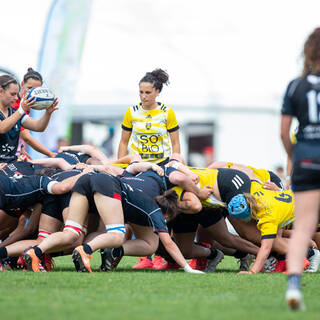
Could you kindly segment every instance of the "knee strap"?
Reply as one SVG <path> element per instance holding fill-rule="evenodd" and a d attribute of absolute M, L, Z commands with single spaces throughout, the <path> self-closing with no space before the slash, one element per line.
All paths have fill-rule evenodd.
<path fill-rule="evenodd" d="M 125 232 L 125 226 L 122 224 L 112 224 L 108 225 L 105 225 L 107 233 L 108 232 L 113 232 L 125 234 L 126 230 Z"/>

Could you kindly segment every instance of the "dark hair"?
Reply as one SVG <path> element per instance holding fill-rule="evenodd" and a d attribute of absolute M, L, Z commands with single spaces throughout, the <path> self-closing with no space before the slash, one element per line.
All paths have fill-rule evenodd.
<path fill-rule="evenodd" d="M 57 173 L 58 171 L 58 169 L 49 167 L 47 168 L 43 168 L 35 171 L 34 174 L 34 175 L 41 176 L 45 176 L 50 177 Z"/>
<path fill-rule="evenodd" d="M 151 72 L 147 72 L 144 77 L 140 80 L 139 84 L 143 82 L 147 82 L 152 84 L 154 88 L 160 91 L 161 92 L 163 85 L 164 84 L 168 85 L 169 83 L 169 78 L 168 73 L 161 69 L 156 69 Z"/>
<path fill-rule="evenodd" d="M 11 84 L 17 84 L 18 86 L 18 83 L 16 79 L 9 75 L 4 75 L 0 76 L 0 87 L 4 89 L 5 91 L 10 85 Z"/>
<path fill-rule="evenodd" d="M 43 81 L 41 74 L 39 72 L 35 71 L 30 67 L 30 68 L 26 69 L 29 71 L 24 75 L 23 80 L 25 82 L 26 82 L 30 79 L 32 79 L 37 80 L 41 82 L 42 85 Z"/>
<path fill-rule="evenodd" d="M 308 73 L 314 74 L 320 71 L 320 28 L 316 28 L 309 36 L 304 45 L 303 53 L 304 59 L 304 65 L 302 75 L 302 77 L 305 77 Z"/>
<path fill-rule="evenodd" d="M 177 215 L 178 207 L 178 202 L 177 204 L 178 197 L 177 193 L 173 190 L 169 190 L 165 191 L 163 195 L 156 196 L 155 199 L 161 209 L 163 214 L 167 216 L 167 221 L 173 220 Z"/>

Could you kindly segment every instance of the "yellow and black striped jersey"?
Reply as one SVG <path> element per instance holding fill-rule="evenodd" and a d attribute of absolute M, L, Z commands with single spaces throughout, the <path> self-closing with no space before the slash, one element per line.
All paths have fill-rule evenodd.
<path fill-rule="evenodd" d="M 141 104 L 128 108 L 127 110 L 122 123 L 122 130 L 132 131 L 128 147 L 129 151 L 129 154 L 139 154 L 144 161 L 149 161 L 158 163 L 171 156 L 172 152 L 172 148 L 169 133 L 178 130 L 179 126 L 174 112 L 171 108 L 161 103 L 154 109 L 150 110 L 144 110 Z"/>
<path fill-rule="evenodd" d="M 284 228 L 288 225 L 292 223 L 294 219 L 294 195 L 291 190 L 279 191 L 266 190 L 260 182 L 252 180 L 251 185 L 250 193 L 254 196 L 258 203 L 264 207 L 256 215 L 258 220 L 257 227 L 260 230 L 262 239 L 267 238 L 275 238 L 278 230 Z"/>

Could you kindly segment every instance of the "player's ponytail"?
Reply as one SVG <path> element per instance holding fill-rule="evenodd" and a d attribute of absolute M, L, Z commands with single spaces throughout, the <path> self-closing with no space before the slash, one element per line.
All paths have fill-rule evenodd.
<path fill-rule="evenodd" d="M 176 217 L 178 209 L 178 202 L 177 204 L 178 197 L 177 193 L 173 190 L 166 190 L 163 195 L 156 196 L 155 199 L 162 211 L 162 212 L 166 218 L 167 221 L 173 220 Z"/>
<path fill-rule="evenodd" d="M 27 73 L 24 75 L 23 80 L 25 84 L 29 79 L 37 80 L 41 82 L 41 84 L 43 83 L 43 79 L 40 73 L 34 70 L 32 70 L 34 69 L 30 67 L 27 69 Z"/>
<path fill-rule="evenodd" d="M 243 195 L 245 198 L 249 208 L 250 208 L 250 212 L 251 216 L 254 220 L 257 220 L 257 214 L 260 210 L 264 209 L 264 205 L 258 203 L 254 196 L 248 193 L 243 194 Z"/>
<path fill-rule="evenodd" d="M 151 72 L 147 72 L 144 77 L 140 80 L 139 84 L 142 82 L 147 82 L 152 84 L 154 88 L 160 91 L 161 92 L 163 85 L 164 84 L 168 85 L 169 83 L 169 76 L 167 72 L 159 68 L 157 69 L 156 69 Z"/>
<path fill-rule="evenodd" d="M 311 73 L 311 74 L 315 74 L 319 72 L 320 70 L 320 28 L 316 28 L 309 36 L 304 45 L 303 53 L 304 59 L 304 65 L 302 75 L 302 77 L 304 77 Z"/>

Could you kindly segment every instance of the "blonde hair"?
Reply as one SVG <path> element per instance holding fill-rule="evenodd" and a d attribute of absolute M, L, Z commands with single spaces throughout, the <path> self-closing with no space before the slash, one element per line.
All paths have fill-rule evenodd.
<path fill-rule="evenodd" d="M 261 202 L 256 200 L 256 199 L 252 194 L 248 193 L 244 193 L 243 195 L 245 198 L 247 203 L 250 210 L 251 218 L 255 220 L 257 220 L 257 213 L 265 208 L 265 207 Z"/>

